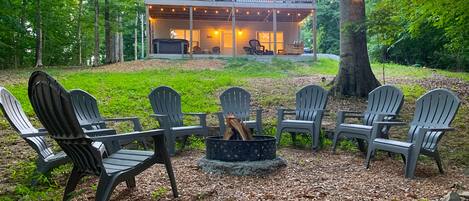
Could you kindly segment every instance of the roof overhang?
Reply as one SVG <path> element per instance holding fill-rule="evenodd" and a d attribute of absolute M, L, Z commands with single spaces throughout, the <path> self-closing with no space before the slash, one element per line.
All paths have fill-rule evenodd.
<path fill-rule="evenodd" d="M 189 6 L 179 5 L 149 5 L 149 11 L 150 17 L 154 19 L 166 19 L 189 20 Z M 193 7 L 193 20 L 231 21 L 231 11 L 232 7 L 195 6 Z M 273 22 L 273 9 L 265 8 L 240 8 L 236 7 L 235 10 L 236 21 L 248 21 L 269 22 Z M 303 20 L 312 13 L 312 10 L 303 8 L 299 9 L 285 8 L 280 9 L 276 9 L 277 15 L 277 22 L 299 22 Z"/>
<path fill-rule="evenodd" d="M 256 2 L 242 2 L 220 1 L 214 1 L 192 0 L 145 0 L 145 5 L 158 5 L 181 6 L 188 6 L 211 7 L 227 7 L 248 8 L 253 8 L 288 9 L 316 9 L 316 5 L 313 3 L 308 1 L 288 2 L 281 1 L 261 2 L 262 1 Z"/>

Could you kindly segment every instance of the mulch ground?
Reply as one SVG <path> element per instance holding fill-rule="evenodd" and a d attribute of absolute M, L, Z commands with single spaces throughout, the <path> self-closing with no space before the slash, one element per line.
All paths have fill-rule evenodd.
<path fill-rule="evenodd" d="M 364 169 L 364 157 L 360 154 L 356 154 L 340 152 L 333 154 L 327 149 L 315 154 L 308 150 L 301 150 L 290 148 L 282 148 L 278 154 L 289 162 L 287 166 L 272 174 L 264 176 L 237 176 L 215 175 L 208 174 L 199 169 L 197 165 L 197 160 L 204 155 L 202 151 L 191 150 L 182 152 L 172 159 L 173 166 L 180 195 L 176 200 L 358 200 L 411 200 L 425 198 L 432 200 L 439 199 L 454 188 L 469 188 L 469 178 L 463 174 L 463 170 L 456 167 L 446 167 L 446 174 L 442 175 L 438 173 L 436 165 L 431 166 L 417 165 L 416 179 L 408 180 L 403 177 L 403 161 L 389 158 L 386 154 L 381 154 L 373 161 L 369 170 Z M 157 198 L 163 200 L 173 199 L 168 177 L 162 165 L 156 165 L 136 177 L 137 187 L 133 189 L 127 189 L 124 183 L 120 184 L 113 193 L 111 200 L 153 200 Z M 82 184 L 80 188 L 87 191 L 75 200 L 94 200 L 94 191 L 87 187 L 91 184 Z M 151 197 L 154 191 L 164 192 L 157 197 Z"/>

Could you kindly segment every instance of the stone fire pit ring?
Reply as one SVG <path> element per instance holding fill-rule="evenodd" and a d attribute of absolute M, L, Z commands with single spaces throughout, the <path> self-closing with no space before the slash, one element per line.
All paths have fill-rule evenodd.
<path fill-rule="evenodd" d="M 206 157 L 201 158 L 198 162 L 198 166 L 204 171 L 211 174 L 225 174 L 241 176 L 250 175 L 262 175 L 270 173 L 282 167 L 286 166 L 286 160 L 276 156 L 276 141 L 274 137 L 268 136 L 254 136 L 253 140 L 246 141 L 240 140 L 225 140 L 220 136 L 215 137 L 210 137 L 206 138 Z"/>

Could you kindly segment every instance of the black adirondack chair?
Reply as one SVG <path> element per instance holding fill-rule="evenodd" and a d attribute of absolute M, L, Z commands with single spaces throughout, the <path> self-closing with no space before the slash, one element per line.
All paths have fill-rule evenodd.
<path fill-rule="evenodd" d="M 328 100 L 328 91 L 319 86 L 314 85 L 310 85 L 304 87 L 296 93 L 296 109 L 290 109 L 282 108 L 278 109 L 278 120 L 276 137 L 278 146 L 281 139 L 282 132 L 289 132 L 292 136 L 293 141 L 297 133 L 310 133 L 312 138 L 312 149 L 316 151 L 319 147 L 319 138 L 322 120 Z M 285 119 L 285 115 L 295 115 L 295 120 Z"/>
<path fill-rule="evenodd" d="M 180 94 L 173 89 L 169 87 L 165 86 L 161 86 L 156 88 L 150 93 L 148 97 L 150 101 L 154 114 L 150 115 L 158 121 L 161 127 L 169 130 L 168 134 L 166 137 L 168 149 L 170 154 L 174 155 L 176 150 L 175 149 L 176 138 L 183 138 L 183 148 L 187 141 L 188 136 L 192 135 L 207 136 L 208 134 L 208 128 L 206 125 L 206 113 L 183 113 L 181 107 L 181 99 Z M 184 126 L 183 119 L 184 115 L 198 116 L 199 120 L 199 124 L 194 126 Z"/>
<path fill-rule="evenodd" d="M 250 49 L 251 47 L 251 52 L 256 55 L 273 55 L 273 51 L 266 50 L 265 47 L 266 46 L 261 45 L 259 40 L 253 39 L 249 41 Z"/>
<path fill-rule="evenodd" d="M 443 169 L 438 149 L 438 143 L 446 132 L 455 130 L 450 125 L 455 116 L 460 105 L 460 99 L 452 92 L 445 89 L 436 89 L 427 93 L 418 99 L 416 103 L 416 108 L 413 119 L 410 125 L 407 142 L 398 141 L 379 137 L 380 130 L 385 126 L 396 125 L 406 125 L 402 122 L 374 122 L 373 126 L 373 130 L 371 138 L 372 142 L 369 146 L 366 161 L 366 168 L 369 168 L 370 159 L 376 150 L 382 150 L 402 154 L 405 164 L 405 177 L 410 179 L 414 177 L 418 156 L 421 154 L 429 156 L 435 159 L 440 172 L 443 173 Z"/>
<path fill-rule="evenodd" d="M 125 134 L 102 136 L 100 132 L 93 136 L 85 134 L 79 123 L 74 111 L 70 94 L 55 80 L 44 72 L 36 71 L 31 76 L 28 85 L 28 95 L 33 108 L 41 122 L 49 132 L 51 136 L 71 159 L 73 163 L 73 168 L 68 180 L 63 199 L 68 200 L 82 177 L 88 175 L 94 175 L 100 177 L 96 195 L 96 200 L 108 200 L 115 186 L 121 182 L 125 181 L 128 187 L 136 187 L 135 176 L 150 167 L 156 163 L 164 163 L 169 176 L 174 196 L 178 196 L 175 180 L 169 156 L 168 156 L 164 141 L 164 129 L 136 132 Z M 155 152 L 145 151 L 120 149 L 113 152 L 108 153 L 108 157 L 103 159 L 98 149 L 92 146 L 92 142 L 97 141 L 115 141 L 142 138 L 149 136 L 153 137 L 155 145 Z"/>
<path fill-rule="evenodd" d="M 255 120 L 250 120 L 250 115 L 252 111 L 250 107 L 251 99 L 251 95 L 245 90 L 239 87 L 232 87 L 223 92 L 220 96 L 220 100 L 222 108 L 222 112 L 217 113 L 218 119 L 219 119 L 220 133 L 222 135 L 224 134 L 226 129 L 225 120 L 225 116 L 229 114 L 233 114 L 240 119 L 245 123 L 247 127 L 256 131 L 258 136 L 262 134 L 262 108 L 255 109 L 256 116 Z"/>
<path fill-rule="evenodd" d="M 368 104 L 365 112 L 345 111 L 339 111 L 337 114 L 337 120 L 335 134 L 334 136 L 332 149 L 334 153 L 339 137 L 345 136 L 357 139 L 359 149 L 365 153 L 366 149 L 364 142 L 365 140 L 369 146 L 370 142 L 372 127 L 373 123 L 379 121 L 395 119 L 399 113 L 404 101 L 404 97 L 400 89 L 390 85 L 385 85 L 377 88 L 370 92 L 368 96 Z M 362 120 L 362 124 L 351 124 L 345 122 L 346 118 L 358 118 Z M 390 126 L 385 126 L 379 136 L 386 138 Z"/>
<path fill-rule="evenodd" d="M 72 104 L 76 115 L 79 122 L 82 127 L 88 130 L 98 130 L 107 128 L 106 122 L 131 122 L 133 125 L 133 131 L 142 131 L 143 129 L 139 120 L 139 118 L 135 117 L 109 118 L 103 118 L 100 113 L 98 108 L 97 101 L 92 95 L 82 90 L 77 89 L 75 90 L 71 90 L 70 93 L 72 100 Z M 119 149 L 121 145 L 125 145 L 131 143 L 128 141 L 123 141 L 115 145 L 106 144 L 106 147 L 113 146 L 114 149 Z M 144 138 L 138 140 L 147 150 L 147 144 Z"/>
<path fill-rule="evenodd" d="M 29 120 L 22 108 L 20 102 L 6 89 L 0 86 L 0 107 L 4 115 L 14 130 L 18 132 L 23 139 L 35 150 L 38 155 L 36 164 L 37 168 L 36 171 L 44 174 L 49 172 L 53 168 L 63 164 L 69 161 L 69 159 L 66 154 L 62 151 L 54 153 L 49 145 L 46 141 L 45 137 L 47 133 L 47 130 L 42 128 L 36 129 Z M 106 150 L 102 142 L 93 142 L 93 146 L 99 149 L 102 155 Z M 98 130 L 104 134 L 115 134 L 115 131 L 110 129 Z"/>

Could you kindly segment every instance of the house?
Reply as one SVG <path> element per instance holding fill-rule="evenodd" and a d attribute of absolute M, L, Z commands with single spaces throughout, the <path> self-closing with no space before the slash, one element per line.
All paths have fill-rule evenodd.
<path fill-rule="evenodd" d="M 147 30 L 148 55 L 155 57 L 164 57 L 164 55 L 181 55 L 186 57 L 203 56 L 238 56 L 250 54 L 263 55 L 272 57 L 278 55 L 304 55 L 304 46 L 300 40 L 300 25 L 306 17 L 311 16 L 316 20 L 316 0 L 310 0 L 145 0 L 146 12 L 148 21 Z M 313 26 L 313 53 L 307 56 L 316 59 L 316 27 Z"/>

